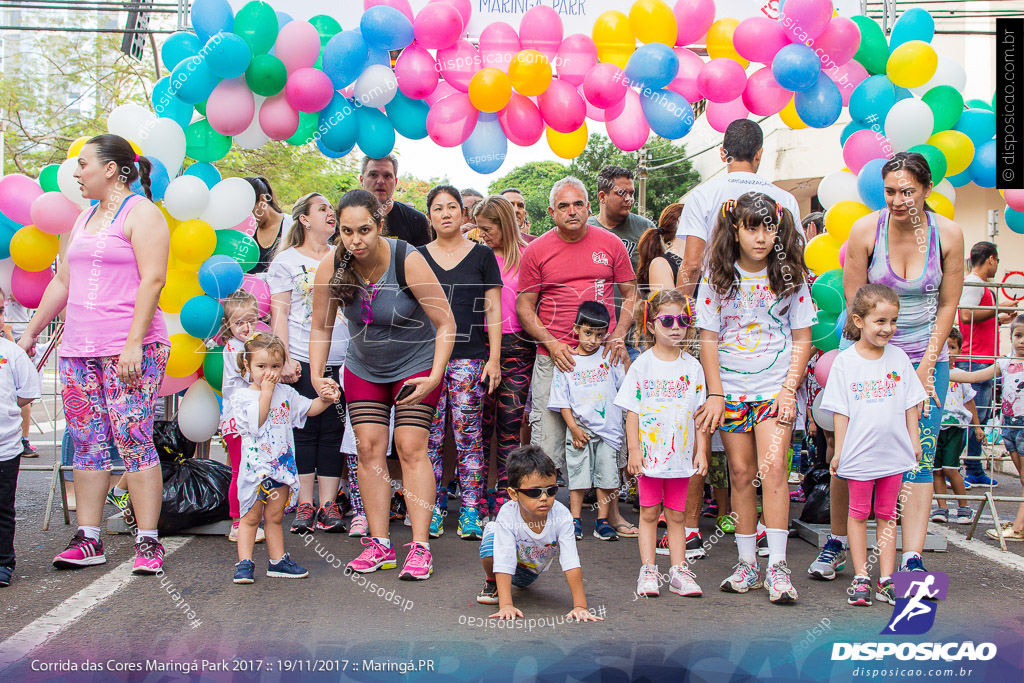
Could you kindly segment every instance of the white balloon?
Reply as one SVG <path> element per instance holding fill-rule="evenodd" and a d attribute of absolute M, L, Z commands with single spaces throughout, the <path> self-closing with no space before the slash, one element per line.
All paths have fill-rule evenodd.
<path fill-rule="evenodd" d="M 956 194 L 954 186 L 950 183 L 948 179 L 943 179 L 939 184 L 934 187 L 933 192 L 940 194 L 947 198 L 954 206 L 956 202 Z"/>
<path fill-rule="evenodd" d="M 210 196 L 210 191 L 203 179 L 190 175 L 183 175 L 176 178 L 169 183 L 164 198 L 164 206 L 173 217 L 181 221 L 199 218 L 208 207 Z"/>
<path fill-rule="evenodd" d="M 137 141 L 145 157 L 153 157 L 160 160 L 164 165 L 171 179 L 175 178 L 179 174 L 185 155 L 186 144 L 185 133 L 173 119 L 167 118 L 157 118 L 141 132 L 141 139 Z"/>
<path fill-rule="evenodd" d="M 68 159 L 61 163 L 57 173 L 57 181 L 60 192 L 68 199 L 77 205 L 83 208 L 90 206 L 89 200 L 83 197 L 81 189 L 74 175 L 78 161 L 77 157 Z"/>
<path fill-rule="evenodd" d="M 247 129 L 242 133 L 233 137 L 233 142 L 243 149 L 256 149 L 266 143 L 270 138 L 262 130 L 259 123 L 259 115 L 261 107 L 266 98 L 259 96 L 255 96 L 255 103 L 254 116 Z"/>
<path fill-rule="evenodd" d="M 156 118 L 152 112 L 137 104 L 125 104 L 117 107 L 107 116 L 107 129 L 109 133 L 115 134 L 141 145 L 141 138 L 144 130 L 149 128 L 152 124 L 152 120 Z"/>
<path fill-rule="evenodd" d="M 398 87 L 395 74 L 390 67 L 379 64 L 374 64 L 366 68 L 355 82 L 353 91 L 357 102 L 363 106 L 375 108 L 383 107 L 392 101 L 396 94 Z"/>
<path fill-rule="evenodd" d="M 199 218 L 208 223 L 216 230 L 234 227 L 243 221 L 252 213 L 256 200 L 255 191 L 248 181 L 241 178 L 236 177 L 223 179 L 210 190 L 208 206 Z"/>
<path fill-rule="evenodd" d="M 219 406 L 215 392 L 205 380 L 199 378 L 186 391 L 181 401 L 178 412 L 178 423 L 183 435 L 191 441 L 201 443 L 213 437 L 219 427 L 220 415 Z"/>
<path fill-rule="evenodd" d="M 820 181 L 817 191 L 818 199 L 822 206 L 827 210 L 839 202 L 849 200 L 860 202 L 861 198 L 857 186 L 857 176 L 850 171 L 840 170 L 827 175 Z"/>
<path fill-rule="evenodd" d="M 168 336 L 176 334 L 188 334 L 181 325 L 180 320 L 180 315 L 176 314 L 171 314 L 163 310 L 163 314 Z"/>
<path fill-rule="evenodd" d="M 942 85 L 949 85 L 962 93 L 965 87 L 967 76 L 965 71 L 958 61 L 949 57 L 939 55 L 935 74 L 926 84 L 910 90 L 920 98 L 932 88 Z"/>
<path fill-rule="evenodd" d="M 813 418 L 819 427 L 828 431 L 834 431 L 834 422 L 833 413 L 826 411 L 821 408 L 821 404 L 824 397 L 824 391 L 820 391 L 814 400 L 811 409 Z"/>
<path fill-rule="evenodd" d="M 921 100 L 911 97 L 899 101 L 891 108 L 886 116 L 884 132 L 894 151 L 898 152 L 907 150 L 916 145 L 926 143 L 932 132 L 934 124 L 934 116 L 930 107 Z"/>
<path fill-rule="evenodd" d="M 0 288 L 2 288 L 4 292 L 10 295 L 12 288 L 11 280 L 15 265 L 12 258 L 8 258 L 0 260 Z"/>

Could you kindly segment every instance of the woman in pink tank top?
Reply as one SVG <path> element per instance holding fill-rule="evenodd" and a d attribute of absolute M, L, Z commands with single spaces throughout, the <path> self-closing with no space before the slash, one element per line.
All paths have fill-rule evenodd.
<path fill-rule="evenodd" d="M 62 381 L 66 427 L 73 441 L 79 529 L 65 551 L 53 558 L 57 568 L 72 568 L 105 563 L 100 526 L 111 466 L 108 452 L 112 441 L 125 464 L 128 493 L 106 497 L 124 510 L 130 495 L 137 535 L 134 574 L 153 574 L 160 570 L 164 553 L 156 532 L 161 505 L 162 476 L 152 439 L 153 410 L 169 353 L 169 342 L 158 300 L 165 281 L 169 247 L 169 231 L 162 213 L 151 201 L 129 191 L 129 185 L 138 178 L 148 198 L 150 161 L 137 155 L 127 141 L 117 135 L 101 135 L 90 139 L 82 149 L 74 175 L 85 198 L 100 202 L 81 214 L 69 236 L 66 252 L 19 344 L 32 356 L 38 334 L 66 307 L 65 322 L 58 367 Z"/>

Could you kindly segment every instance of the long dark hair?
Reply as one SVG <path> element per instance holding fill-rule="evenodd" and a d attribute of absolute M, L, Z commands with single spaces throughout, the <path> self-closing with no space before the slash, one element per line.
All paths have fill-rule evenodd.
<path fill-rule="evenodd" d="M 807 267 L 804 261 L 804 242 L 796 227 L 791 213 L 766 194 L 750 191 L 738 199 L 725 202 L 721 208 L 711 241 L 705 272 L 709 273 L 710 284 L 723 299 L 733 294 L 739 279 L 739 275 L 736 264 L 741 256 L 737 230 L 742 226 L 763 226 L 776 228 L 776 238 L 772 251 L 767 258 L 768 279 L 771 290 L 779 299 L 798 290 L 807 279 Z"/>
<path fill-rule="evenodd" d="M 146 157 L 136 154 L 130 143 L 122 137 L 117 135 L 108 133 L 92 137 L 86 144 L 95 146 L 98 160 L 104 165 L 112 161 L 117 165 L 119 175 L 125 185 L 129 185 L 138 179 L 147 198 L 152 201 L 151 183 L 150 176 L 152 168 L 152 164 Z"/>
<path fill-rule="evenodd" d="M 334 255 L 334 273 L 329 284 L 331 296 L 338 301 L 341 306 L 347 306 L 355 300 L 357 290 L 362 287 L 358 277 L 355 272 L 352 256 L 340 239 Z M 381 228 L 383 214 L 381 205 L 374 194 L 362 189 L 356 189 L 345 193 L 339 201 L 336 209 L 336 213 L 340 221 L 340 215 L 344 209 L 356 207 L 366 209 L 377 226 Z"/>
<path fill-rule="evenodd" d="M 284 213 L 277 202 L 276 196 L 268 180 L 262 176 L 254 177 L 243 177 L 253 188 L 256 195 L 256 202 L 257 204 L 262 200 L 266 201 L 267 205 L 273 210 L 278 213 Z"/>
<path fill-rule="evenodd" d="M 639 240 L 637 249 L 638 257 L 637 279 L 640 286 L 645 287 L 649 285 L 649 270 L 654 259 L 665 254 L 666 250 L 664 244 L 675 238 L 678 224 L 683 208 L 682 203 L 673 203 L 664 209 L 660 215 L 658 225 L 645 231 Z"/>

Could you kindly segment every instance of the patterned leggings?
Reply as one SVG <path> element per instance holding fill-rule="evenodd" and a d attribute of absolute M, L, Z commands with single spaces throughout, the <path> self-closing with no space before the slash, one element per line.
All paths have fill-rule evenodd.
<path fill-rule="evenodd" d="M 511 451 L 520 446 L 520 436 L 526 401 L 536 355 L 536 344 L 523 339 L 515 333 L 502 335 L 501 364 L 501 381 L 493 394 L 485 394 L 483 424 L 485 464 L 482 480 L 487 481 L 487 463 L 491 449 L 492 432 L 497 431 L 496 468 L 496 488 L 502 495 L 507 487 L 506 461 Z"/>
<path fill-rule="evenodd" d="M 440 398 L 429 433 L 428 451 L 437 483 L 437 505 L 441 506 L 442 496 L 448 495 L 443 487 L 443 446 L 446 429 L 446 419 L 449 407 L 452 417 L 452 426 L 457 452 L 457 471 L 463 508 L 475 508 L 482 494 L 483 485 L 484 459 L 482 436 L 482 410 L 486 387 L 479 381 L 485 361 L 481 359 L 451 359 L 447 365 Z"/>
<path fill-rule="evenodd" d="M 355 453 L 345 454 L 347 463 L 349 483 L 349 494 L 354 515 L 365 516 L 365 511 L 358 483 L 357 472 L 357 456 Z"/>

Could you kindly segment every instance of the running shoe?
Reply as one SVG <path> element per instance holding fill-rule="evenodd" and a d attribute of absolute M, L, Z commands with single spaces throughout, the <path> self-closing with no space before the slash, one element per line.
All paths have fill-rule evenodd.
<path fill-rule="evenodd" d="M 871 596 L 872 590 L 871 582 L 870 578 L 864 577 L 854 577 L 848 592 L 849 596 L 847 601 L 849 605 L 856 606 L 869 606 L 873 605 Z"/>
<path fill-rule="evenodd" d="M 899 571 L 906 571 L 925 572 L 926 570 L 923 564 L 922 558 L 918 556 L 910 558 L 908 561 L 900 566 Z"/>
<path fill-rule="evenodd" d="M 719 515 L 716 522 L 717 528 L 726 534 L 735 534 L 736 529 L 735 525 L 735 521 L 731 515 Z"/>
<path fill-rule="evenodd" d="M 983 473 L 981 476 L 969 475 L 964 478 L 965 488 L 969 489 L 974 486 L 985 487 L 990 487 L 994 488 L 998 486 L 998 482 L 987 475 Z"/>
<path fill-rule="evenodd" d="M 438 538 L 443 535 L 444 531 L 443 525 L 444 517 L 439 507 L 435 506 L 432 514 L 428 533 L 430 538 Z"/>
<path fill-rule="evenodd" d="M 316 516 L 316 529 L 324 531 L 328 533 L 344 533 L 346 530 L 340 508 L 335 501 L 329 501 L 325 506 L 321 507 Z"/>
<path fill-rule="evenodd" d="M 875 595 L 875 599 L 887 603 L 891 605 L 895 605 L 895 588 L 893 580 L 890 578 L 883 581 L 878 582 Z"/>
<path fill-rule="evenodd" d="M 756 547 L 758 556 L 763 557 L 767 557 L 770 553 L 766 532 L 758 532 L 756 535 Z"/>
<path fill-rule="evenodd" d="M 348 536 L 353 537 L 363 537 L 368 535 L 368 523 L 366 517 L 363 515 L 354 515 L 350 523 Z"/>
<path fill-rule="evenodd" d="M 666 555 L 666 556 L 670 554 L 668 534 L 667 535 L 667 531 L 661 538 L 658 542 L 656 546 L 656 554 L 662 555 Z"/>
<path fill-rule="evenodd" d="M 659 517 L 657 524 L 658 528 L 667 528 L 667 522 L 663 511 Z"/>
<path fill-rule="evenodd" d="M 799 503 L 806 502 L 806 496 L 802 488 L 798 488 L 795 490 L 790 492 L 790 501 Z"/>
<path fill-rule="evenodd" d="M 974 510 L 969 506 L 961 506 L 957 509 L 956 516 L 956 524 L 963 525 L 970 524 L 973 522 L 974 514 Z"/>
<path fill-rule="evenodd" d="M 788 482 L 790 484 L 800 484 L 802 481 L 802 477 L 800 473 L 796 471 L 791 471 L 789 475 Z"/>
<path fill-rule="evenodd" d="M 821 580 L 834 580 L 837 574 L 845 568 L 846 556 L 846 550 L 843 546 L 842 542 L 837 539 L 830 537 L 826 542 L 819 555 L 811 564 L 808 570 L 809 577 Z"/>
<path fill-rule="evenodd" d="M 429 579 L 432 573 L 432 557 L 428 548 L 420 543 L 414 542 L 405 545 L 411 548 L 399 576 L 399 579 L 406 580 L 424 580 Z"/>
<path fill-rule="evenodd" d="M 671 592 L 687 597 L 702 597 L 702 591 L 700 587 L 696 582 L 694 573 L 683 565 L 675 565 L 670 568 L 669 573 L 669 588 Z"/>
<path fill-rule="evenodd" d="M 309 577 L 308 571 L 293 561 L 288 553 L 285 553 L 281 559 L 276 563 L 268 561 L 268 568 L 266 573 L 267 577 L 278 578 L 299 579 Z"/>
<path fill-rule="evenodd" d="M 686 549 L 685 554 L 686 560 L 692 560 L 707 558 L 707 553 L 704 547 L 700 530 L 687 534 L 686 543 Z"/>
<path fill-rule="evenodd" d="M 129 493 L 126 489 L 121 495 L 115 495 L 111 489 L 106 495 L 106 502 L 121 510 L 126 510 L 129 505 Z"/>
<path fill-rule="evenodd" d="M 717 502 L 711 502 L 704 510 L 702 514 L 704 518 L 717 518 L 719 514 L 719 508 Z"/>
<path fill-rule="evenodd" d="M 770 601 L 778 604 L 795 602 L 798 596 L 796 590 L 791 581 L 791 571 L 784 560 L 768 567 L 764 584 L 769 593 Z M 870 581 L 868 587 L 870 591 Z"/>
<path fill-rule="evenodd" d="M 239 526 L 237 522 L 232 525 L 231 530 L 228 535 L 229 542 L 237 543 Z M 255 543 L 260 543 L 265 541 L 265 532 L 262 527 L 258 527 L 255 538 Z"/>
<path fill-rule="evenodd" d="M 930 517 L 930 522 L 943 523 L 947 523 L 949 518 L 949 509 L 943 506 L 933 506 Z"/>
<path fill-rule="evenodd" d="M 573 518 L 574 530 L 575 537 L 577 541 L 581 541 L 583 539 L 582 522 L 581 518 Z"/>
<path fill-rule="evenodd" d="M 254 583 L 255 563 L 251 560 L 240 560 L 235 566 L 233 581 L 236 584 L 250 584 Z"/>
<path fill-rule="evenodd" d="M 65 551 L 55 556 L 52 562 L 56 568 L 65 569 L 102 564 L 106 562 L 102 540 L 94 540 L 86 537 L 84 532 L 79 530 L 69 543 Z"/>
<path fill-rule="evenodd" d="M 485 585 L 476 598 L 476 601 L 481 604 L 494 605 L 499 604 L 499 596 L 496 581 L 489 580 L 485 580 Z"/>
<path fill-rule="evenodd" d="M 392 545 L 386 546 L 378 542 L 372 537 L 362 537 L 361 542 L 365 547 L 361 554 L 347 565 L 350 570 L 357 573 L 370 573 L 380 569 L 393 569 L 397 566 L 395 549 Z"/>
<path fill-rule="evenodd" d="M 464 507 L 460 511 L 457 533 L 464 540 L 481 540 L 483 531 L 479 524 L 478 520 L 477 509 Z"/>
<path fill-rule="evenodd" d="M 294 534 L 303 534 L 311 532 L 316 528 L 317 509 L 310 503 L 302 503 L 297 507 L 294 519 L 289 531 Z"/>
<path fill-rule="evenodd" d="M 734 567 L 733 574 L 723 581 L 720 586 L 722 591 L 736 593 L 744 593 L 762 586 L 761 580 L 759 576 L 758 568 L 756 563 L 752 565 L 741 559 Z"/>
<path fill-rule="evenodd" d="M 34 458 L 38 457 L 38 453 L 36 448 L 32 446 L 28 438 L 24 437 L 21 440 L 21 442 L 23 449 L 20 455 L 24 458 Z"/>
<path fill-rule="evenodd" d="M 641 567 L 637 582 L 636 595 L 643 597 L 658 597 L 660 593 L 659 586 L 659 575 L 656 565 L 645 565 Z"/>
<path fill-rule="evenodd" d="M 616 541 L 619 539 L 619 535 L 610 524 L 607 518 L 598 518 L 595 523 L 595 530 L 592 534 L 597 538 L 606 541 Z"/>
<path fill-rule="evenodd" d="M 144 535 L 141 541 L 135 543 L 136 551 L 136 556 L 133 567 L 132 573 L 137 575 L 152 574 L 158 573 L 162 567 L 165 550 L 158 540 Z"/>

